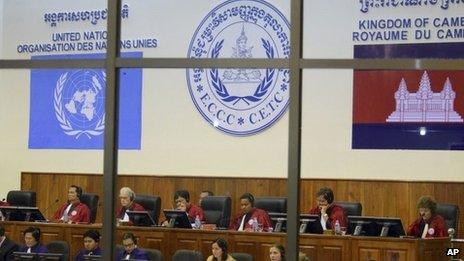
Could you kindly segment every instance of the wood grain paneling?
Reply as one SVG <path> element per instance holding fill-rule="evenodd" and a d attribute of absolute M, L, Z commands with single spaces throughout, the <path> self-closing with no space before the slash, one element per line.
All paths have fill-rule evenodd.
<path fill-rule="evenodd" d="M 302 179 L 300 185 L 300 208 L 302 212 L 307 212 L 315 202 L 315 194 L 320 187 L 327 186 L 331 187 L 335 194 L 335 200 L 361 202 L 363 206 L 363 215 L 395 217 L 401 217 L 405 227 L 417 218 L 416 201 L 421 195 L 431 195 L 439 202 L 455 204 L 459 205 L 461 210 L 460 214 L 459 237 L 464 239 L 464 192 L 464 182 L 433 182 L 369 180 L 365 181 L 359 180 Z M 118 181 L 119 187 L 130 186 L 136 193 L 157 195 L 162 198 L 162 208 L 172 208 L 174 192 L 179 189 L 186 189 L 190 191 L 191 201 L 197 204 L 199 193 L 203 190 L 211 190 L 217 195 L 227 195 L 232 197 L 232 213 L 237 213 L 239 209 L 239 197 L 245 192 L 251 192 L 255 197 L 264 196 L 287 196 L 286 179 L 264 178 L 199 177 L 128 175 L 118 175 Z M 21 188 L 25 190 L 33 190 L 37 192 L 38 207 L 44 211 L 47 217 L 51 217 L 60 204 L 64 203 L 66 199 L 67 188 L 72 184 L 80 185 L 86 192 L 97 193 L 100 197 L 101 203 L 98 209 L 97 222 L 102 221 L 103 190 L 102 175 L 63 173 L 45 173 L 23 172 L 21 176 Z M 54 199 L 60 199 L 59 203 L 53 205 Z"/>
<path fill-rule="evenodd" d="M 368 260 L 382 261 L 387 260 L 403 260 L 407 261 L 428 260 L 439 261 L 450 260 L 443 254 L 450 245 L 449 238 L 427 239 L 428 240 L 416 239 L 361 237 L 305 234 L 300 236 L 300 248 L 311 256 L 311 260 L 338 260 L 342 261 L 357 260 L 361 261 Z M 224 238 L 228 243 L 229 252 L 243 252 L 251 254 L 256 261 L 263 261 L 268 260 L 270 247 L 275 243 L 285 244 L 285 233 L 262 233 L 227 231 L 214 231 L 142 227 L 133 227 L 119 226 L 117 230 L 116 242 L 121 242 L 123 233 L 130 231 L 134 233 L 138 239 L 138 246 L 145 248 L 152 248 L 158 249 L 164 254 L 164 260 L 171 260 L 173 253 L 179 249 L 192 249 L 201 251 L 205 257 L 211 254 L 211 241 L 218 237 Z M 12 231 L 11 239 L 19 243 L 23 237 L 22 232 L 24 228 L 32 225 L 40 227 L 43 234 L 54 234 L 57 238 L 44 238 L 42 243 L 46 244 L 53 240 L 62 240 L 70 243 L 70 253 L 73 258 L 82 246 L 82 239 L 77 236 L 88 229 L 101 229 L 100 225 L 79 225 L 44 223 L 12 222 L 4 222 L 0 222 L 8 231 Z M 160 244 L 150 245 L 154 238 Z M 428 257 L 423 253 L 429 253 Z"/>

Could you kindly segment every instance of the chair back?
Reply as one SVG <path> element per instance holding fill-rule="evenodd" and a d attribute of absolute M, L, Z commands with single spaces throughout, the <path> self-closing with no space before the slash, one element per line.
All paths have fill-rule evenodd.
<path fill-rule="evenodd" d="M 48 250 L 49 253 L 63 254 L 63 261 L 66 260 L 66 261 L 70 259 L 69 258 L 70 251 L 68 243 L 64 241 L 50 241 L 46 246 Z"/>
<path fill-rule="evenodd" d="M 205 214 L 206 219 L 206 223 L 215 224 L 219 227 L 223 228 L 227 228 L 229 224 L 231 213 L 231 198 L 227 196 L 208 196 L 203 198 L 201 202 L 201 207 Z"/>
<path fill-rule="evenodd" d="M 98 195 L 90 193 L 83 193 L 80 198 L 80 201 L 88 206 L 88 207 L 90 211 L 90 223 L 95 223 L 95 221 L 97 214 L 99 197 Z"/>
<path fill-rule="evenodd" d="M 162 251 L 156 250 L 158 249 L 153 249 L 141 248 L 141 250 L 146 251 L 150 259 L 150 261 L 163 261 L 163 256 L 161 252 Z"/>
<path fill-rule="evenodd" d="M 362 216 L 362 204 L 358 202 L 352 202 L 338 201 L 333 203 L 340 206 L 344 209 L 347 216 Z"/>
<path fill-rule="evenodd" d="M 455 230 L 455 234 L 456 236 L 458 232 L 459 222 L 459 209 L 458 205 L 450 204 L 437 203 L 437 206 L 436 213 L 444 218 L 447 228 L 454 228 Z"/>
<path fill-rule="evenodd" d="M 172 258 L 172 261 L 203 261 L 204 259 L 202 253 L 192 250 L 177 250 L 174 254 Z"/>
<path fill-rule="evenodd" d="M 281 213 L 287 213 L 287 198 L 285 197 L 256 197 L 254 201 L 254 207 L 261 209 L 262 209 L 268 212 Z"/>
<path fill-rule="evenodd" d="M 36 207 L 36 192 L 34 191 L 12 190 L 14 191 L 9 191 L 7 195 L 7 202 L 12 206 L 21 206 L 32 207 Z"/>
<path fill-rule="evenodd" d="M 160 216 L 161 202 L 161 198 L 157 196 L 147 195 L 141 195 L 137 194 L 135 200 L 135 202 L 139 204 L 144 207 L 146 211 L 150 214 L 155 223 L 158 224 L 159 214 Z"/>
<path fill-rule="evenodd" d="M 253 261 L 253 256 L 247 253 L 231 253 L 230 255 L 237 261 Z"/>

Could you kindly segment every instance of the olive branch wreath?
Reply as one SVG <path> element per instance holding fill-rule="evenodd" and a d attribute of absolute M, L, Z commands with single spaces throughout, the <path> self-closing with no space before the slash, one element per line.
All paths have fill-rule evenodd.
<path fill-rule="evenodd" d="M 63 73 L 60 77 L 57 82 L 56 87 L 54 93 L 54 103 L 55 115 L 61 127 L 66 135 L 73 136 L 77 139 L 84 134 L 90 139 L 92 138 L 91 135 L 96 136 L 101 135 L 104 131 L 105 119 L 105 115 L 99 120 L 93 130 L 75 130 L 72 125 L 66 117 L 65 110 L 64 112 L 62 101 L 62 93 L 67 77 L 67 73 Z"/>
<path fill-rule="evenodd" d="M 265 76 L 257 87 L 253 95 L 241 96 L 230 95 L 226 87 L 220 79 L 218 69 L 211 69 L 210 74 L 212 80 L 212 84 L 217 93 L 221 98 L 222 101 L 227 102 L 231 102 L 235 104 L 241 100 L 242 100 L 249 105 L 251 102 L 255 102 L 260 101 L 267 92 L 272 83 L 272 80 L 276 69 L 266 69 L 266 74 Z M 266 51 L 267 58 L 274 58 L 274 50 L 271 45 L 269 41 L 261 38 L 262 44 Z M 218 58 L 220 50 L 223 48 L 224 39 L 215 44 L 214 48 L 212 49 L 211 58 Z"/>

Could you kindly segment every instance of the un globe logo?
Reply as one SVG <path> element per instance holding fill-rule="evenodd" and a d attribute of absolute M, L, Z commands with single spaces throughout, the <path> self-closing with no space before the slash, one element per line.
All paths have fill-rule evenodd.
<path fill-rule="evenodd" d="M 75 138 L 86 137 L 90 139 L 94 136 L 98 136 L 104 133 L 105 115 L 104 107 L 105 103 L 105 75 L 103 71 L 89 70 L 76 70 L 78 71 L 67 72 L 62 74 L 57 81 L 54 93 L 54 103 L 55 115 L 59 125 L 65 134 L 71 136 L 75 136 Z"/>
<path fill-rule="evenodd" d="M 187 82 L 190 95 L 194 104 L 205 120 L 218 129 L 226 133 L 238 136 L 244 136 L 258 133 L 273 125 L 285 112 L 288 106 L 289 98 L 289 69 L 229 68 L 225 69 L 219 68 L 204 69 L 200 68 L 187 69 Z M 289 24 L 284 15 L 276 8 L 267 2 L 259 0 L 229 0 L 219 5 L 207 14 L 198 27 L 191 40 L 188 53 L 188 58 L 236 58 L 240 59 L 259 58 L 288 58 L 290 53 Z"/>

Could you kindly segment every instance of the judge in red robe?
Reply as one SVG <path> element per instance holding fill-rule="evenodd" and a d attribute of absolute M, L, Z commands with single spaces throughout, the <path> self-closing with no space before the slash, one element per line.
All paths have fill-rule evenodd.
<path fill-rule="evenodd" d="M 55 221 L 67 223 L 90 223 L 90 211 L 87 205 L 80 202 L 80 198 L 82 194 L 82 189 L 75 185 L 71 185 L 68 190 L 68 199 L 67 203 L 63 204 L 55 213 L 53 217 Z"/>
<path fill-rule="evenodd" d="M 409 236 L 413 236 L 419 238 L 447 237 L 448 235 L 446 226 L 443 217 L 437 214 L 436 213 L 437 204 L 434 199 L 429 196 L 423 196 L 418 200 L 417 207 L 419 211 L 419 218 L 414 221 L 408 228 L 407 233 Z"/>
<path fill-rule="evenodd" d="M 128 187 L 124 187 L 120 189 L 120 193 L 119 197 L 121 206 L 117 209 L 116 214 L 116 218 L 120 219 L 122 221 L 129 222 L 129 217 L 126 212 L 129 211 L 145 211 L 145 208 L 139 204 L 135 202 L 135 192 L 131 189 Z"/>
<path fill-rule="evenodd" d="M 336 221 L 339 221 L 340 227 L 344 227 L 346 228 L 348 224 L 347 217 L 345 210 L 340 206 L 333 203 L 334 197 L 333 191 L 327 187 L 323 187 L 316 193 L 316 197 L 317 205 L 310 209 L 309 214 L 319 215 L 320 219 L 319 218 L 322 230 L 334 229 Z"/>
<path fill-rule="evenodd" d="M 204 222 L 205 221 L 205 217 L 204 212 L 202 208 L 190 202 L 190 196 L 188 191 L 186 190 L 177 190 L 175 193 L 174 197 L 175 209 L 177 210 L 186 211 L 190 222 L 194 223 L 197 216 L 200 220 L 200 221 Z M 161 224 L 164 226 L 168 226 L 169 224 L 168 220 L 166 220 Z"/>
<path fill-rule="evenodd" d="M 189 219 L 192 224 L 195 220 L 197 215 L 201 222 L 205 221 L 205 217 L 204 212 L 202 208 L 190 202 L 190 196 L 188 191 L 186 190 L 177 190 L 174 196 L 174 201 L 176 205 L 176 209 L 186 211 Z"/>
<path fill-rule="evenodd" d="M 269 217 L 267 212 L 263 210 L 254 207 L 254 196 L 249 193 L 244 193 L 240 198 L 241 212 L 236 215 L 230 222 L 229 229 L 233 230 L 242 231 L 255 231 L 255 228 L 253 226 L 255 219 L 258 224 L 258 231 L 271 231 L 272 227 L 272 224 Z"/>

